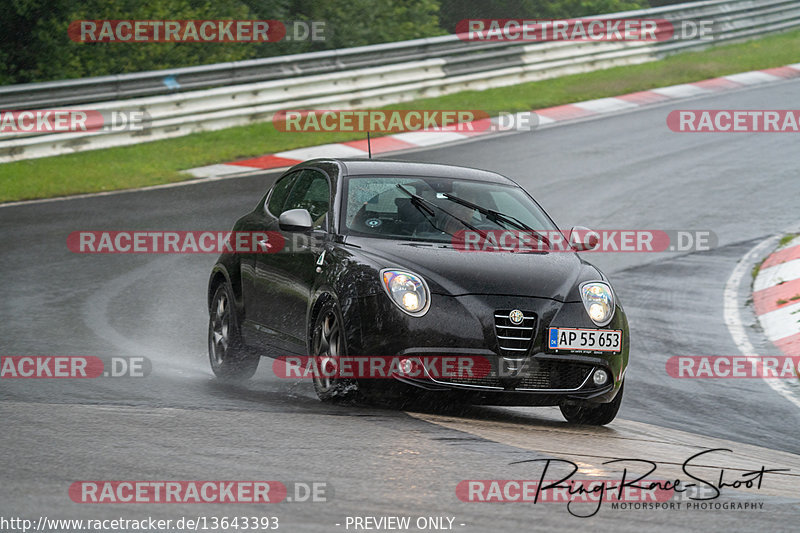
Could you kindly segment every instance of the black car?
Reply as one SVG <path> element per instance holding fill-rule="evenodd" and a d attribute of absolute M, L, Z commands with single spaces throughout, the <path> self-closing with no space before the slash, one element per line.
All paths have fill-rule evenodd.
<path fill-rule="evenodd" d="M 283 248 L 259 253 L 223 253 L 213 268 L 208 286 L 210 363 L 217 377 L 242 380 L 253 375 L 262 355 L 280 358 L 297 355 L 315 361 L 313 383 L 323 402 L 360 395 L 393 399 L 433 395 L 453 401 L 499 405 L 558 405 L 568 422 L 604 425 L 614 419 L 621 402 L 630 341 L 626 316 L 606 276 L 574 252 L 593 248 L 593 243 L 565 236 L 572 248 L 556 251 L 552 241 L 561 234 L 544 210 L 515 182 L 497 173 L 448 165 L 360 159 L 315 159 L 296 165 L 284 173 L 249 212 L 235 223 L 234 232 L 261 232 L 282 236 Z M 400 365 L 387 380 L 360 374 L 354 377 L 319 371 L 356 356 L 400 358 Z M 470 252 L 464 243 L 476 235 L 489 240 L 499 232 L 525 236 L 532 248 Z M 460 356 L 483 361 L 480 373 L 432 373 L 422 358 Z"/>

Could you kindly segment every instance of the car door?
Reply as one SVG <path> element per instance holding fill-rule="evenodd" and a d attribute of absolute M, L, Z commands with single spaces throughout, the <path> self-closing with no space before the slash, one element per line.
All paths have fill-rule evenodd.
<path fill-rule="evenodd" d="M 245 341 L 250 344 L 267 348 L 274 344 L 272 337 L 257 317 L 263 314 L 261 308 L 266 289 L 263 285 L 265 278 L 257 276 L 256 270 L 258 254 L 241 254 L 240 262 L 244 312 L 244 329 Z M 279 231 L 278 218 L 293 186 L 301 171 L 295 171 L 279 178 L 269 191 L 263 203 L 256 208 L 246 219 L 244 225 L 238 229 L 244 231 Z"/>
<path fill-rule="evenodd" d="M 268 202 L 267 217 L 272 216 L 276 229 L 280 213 L 292 209 L 308 209 L 315 227 L 309 232 L 282 232 L 285 240 L 284 248 L 278 253 L 256 254 L 255 259 L 255 289 L 256 299 L 251 316 L 260 326 L 261 331 L 272 338 L 271 344 L 289 352 L 304 354 L 306 349 L 306 313 L 316 272 L 316 263 L 322 252 L 327 232 L 327 224 L 330 201 L 330 183 L 326 174 L 314 169 L 304 169 L 298 172 L 285 199 L 280 206 Z"/>

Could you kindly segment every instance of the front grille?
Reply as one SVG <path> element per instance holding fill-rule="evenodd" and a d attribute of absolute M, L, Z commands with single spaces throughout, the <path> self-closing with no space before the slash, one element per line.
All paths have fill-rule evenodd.
<path fill-rule="evenodd" d="M 577 363 L 569 363 L 553 361 L 532 361 L 529 371 L 523 371 L 521 381 L 515 385 L 515 389 L 574 389 L 580 387 L 592 371 L 593 365 Z"/>
<path fill-rule="evenodd" d="M 516 357 L 521 357 L 528 353 L 531 347 L 534 335 L 536 323 L 536 317 L 533 312 L 523 311 L 524 318 L 520 324 L 513 324 L 509 318 L 510 310 L 499 310 L 494 313 L 495 325 L 495 332 L 499 347 L 504 355 Z"/>
<path fill-rule="evenodd" d="M 468 377 L 442 378 L 438 378 L 435 380 L 445 383 L 452 384 L 467 385 L 503 389 L 504 387 L 496 375 L 492 376 L 488 376 L 472 378 Z"/>
<path fill-rule="evenodd" d="M 528 361 L 518 375 L 512 376 L 500 377 L 495 367 L 487 376 L 472 378 L 465 377 L 447 378 L 437 378 L 436 381 L 451 384 L 496 388 L 510 390 L 571 390 L 578 389 L 590 375 L 594 367 L 590 364 L 559 361 L 540 361 L 533 359 Z"/>

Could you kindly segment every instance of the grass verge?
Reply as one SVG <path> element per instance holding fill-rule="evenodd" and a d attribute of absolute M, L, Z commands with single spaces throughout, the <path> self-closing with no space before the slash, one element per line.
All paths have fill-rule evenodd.
<path fill-rule="evenodd" d="M 319 144 L 360 139 L 364 135 L 346 132 L 330 133 L 279 133 L 270 122 L 251 125 L 136 145 L 0 164 L 0 202 L 52 197 L 146 186 L 186 180 L 190 178 L 180 170 Z M 398 109 L 479 109 L 494 115 L 501 111 L 516 112 L 617 95 L 752 70 L 782 66 L 800 61 L 800 31 L 792 31 L 742 43 L 720 46 L 703 51 L 678 54 L 659 61 L 615 68 L 483 91 L 467 91 L 445 96 L 414 101 L 387 107 Z"/>
<path fill-rule="evenodd" d="M 800 234 L 794 233 L 790 234 L 788 234 L 783 236 L 780 240 L 778 244 L 778 247 L 782 247 L 788 244 L 792 241 L 797 237 L 800 236 Z"/>

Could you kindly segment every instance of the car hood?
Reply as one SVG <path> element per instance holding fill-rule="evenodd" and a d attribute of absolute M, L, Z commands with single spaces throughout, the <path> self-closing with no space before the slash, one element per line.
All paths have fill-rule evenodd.
<path fill-rule="evenodd" d="M 602 275 L 594 267 L 583 261 L 573 252 L 546 252 L 524 253 L 496 252 L 462 252 L 448 244 L 358 237 L 349 236 L 346 243 L 359 247 L 359 251 L 371 260 L 378 269 L 395 267 L 410 270 L 423 276 L 433 293 L 457 296 L 471 294 L 487 294 L 537 297 L 554 299 L 563 302 L 575 294 L 572 288 L 580 281 L 591 279 L 602 279 Z"/>

